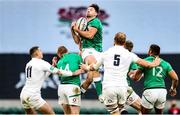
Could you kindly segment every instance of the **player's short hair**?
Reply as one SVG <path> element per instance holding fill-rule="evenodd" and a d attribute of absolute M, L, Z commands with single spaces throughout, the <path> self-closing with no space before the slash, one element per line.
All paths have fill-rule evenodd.
<path fill-rule="evenodd" d="M 99 6 L 96 4 L 92 4 L 88 7 L 93 7 L 98 15 L 99 12 Z"/>
<path fill-rule="evenodd" d="M 150 49 L 149 49 L 151 52 L 151 54 L 156 55 L 160 55 L 160 47 L 159 46 L 155 44 L 151 44 Z"/>
<path fill-rule="evenodd" d="M 62 57 L 63 54 L 68 52 L 68 50 L 65 46 L 62 46 L 58 47 L 57 55 L 58 54 L 60 54 Z"/>
<path fill-rule="evenodd" d="M 114 41 L 117 45 L 124 45 L 126 41 L 126 34 L 121 32 L 119 32 L 115 34 Z"/>
<path fill-rule="evenodd" d="M 34 57 L 34 53 L 40 48 L 37 46 L 33 46 L 31 49 L 30 47 L 29 54 L 31 57 Z"/>
<path fill-rule="evenodd" d="M 128 39 L 125 43 L 125 48 L 131 52 L 133 48 L 133 42 L 129 40 Z"/>

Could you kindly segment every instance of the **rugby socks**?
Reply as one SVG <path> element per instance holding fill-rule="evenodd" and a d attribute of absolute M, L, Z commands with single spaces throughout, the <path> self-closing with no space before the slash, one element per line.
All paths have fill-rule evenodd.
<path fill-rule="evenodd" d="M 101 77 L 96 77 L 98 78 L 93 78 L 94 84 L 95 82 L 96 90 L 98 96 L 102 94 L 102 88 Z"/>

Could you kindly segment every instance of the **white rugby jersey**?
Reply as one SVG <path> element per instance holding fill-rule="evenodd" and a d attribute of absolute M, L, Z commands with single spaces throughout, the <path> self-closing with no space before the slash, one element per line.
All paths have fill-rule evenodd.
<path fill-rule="evenodd" d="M 41 59 L 36 58 L 32 58 L 26 65 L 25 71 L 26 77 L 26 82 L 24 87 L 23 90 L 26 91 L 33 93 L 37 92 L 40 93 L 41 88 L 44 81 L 50 74 L 51 73 L 57 73 L 58 71 L 58 69 L 53 67 L 54 66 L 52 66 L 47 62 Z"/>
<path fill-rule="evenodd" d="M 103 88 L 111 86 L 128 86 L 126 76 L 127 78 L 127 73 L 129 69 L 129 67 L 132 62 L 136 62 L 139 58 L 136 54 L 130 52 L 122 46 L 113 46 L 103 53 L 102 52 L 101 59 L 97 61 L 100 62 L 104 64 L 104 73 L 103 84 Z"/>

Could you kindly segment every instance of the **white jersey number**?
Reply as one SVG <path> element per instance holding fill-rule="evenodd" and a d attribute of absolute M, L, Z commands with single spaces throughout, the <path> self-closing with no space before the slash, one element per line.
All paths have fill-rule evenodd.
<path fill-rule="evenodd" d="M 153 70 L 153 76 L 162 77 L 161 73 L 162 73 L 163 70 L 162 67 L 158 66 L 159 67 L 154 67 Z"/>
<path fill-rule="evenodd" d="M 67 63 L 64 69 L 66 71 L 70 71 L 69 67 L 69 63 L 68 65 Z M 63 70 L 62 67 L 59 69 Z"/>

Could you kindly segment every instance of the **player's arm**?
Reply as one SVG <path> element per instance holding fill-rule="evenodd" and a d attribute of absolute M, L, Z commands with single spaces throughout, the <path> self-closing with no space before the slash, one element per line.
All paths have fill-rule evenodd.
<path fill-rule="evenodd" d="M 89 39 L 93 39 L 93 38 L 97 31 L 97 28 L 93 27 L 88 27 L 88 30 L 87 31 L 83 31 L 79 30 L 77 25 L 76 24 L 73 28 L 73 30 L 80 34 L 80 36 L 84 36 L 82 37 Z"/>
<path fill-rule="evenodd" d="M 136 70 L 135 71 L 134 69 L 133 74 L 129 75 L 131 76 L 129 77 L 135 81 L 139 81 L 142 77 L 143 75 L 143 71 L 139 69 Z"/>
<path fill-rule="evenodd" d="M 168 72 L 168 74 L 171 78 L 172 80 L 172 84 L 170 90 L 171 91 L 169 91 L 171 96 L 175 96 L 177 92 L 176 93 L 176 89 L 178 85 L 179 80 L 177 75 L 175 71 L 174 70 L 170 70 L 172 71 Z"/>
<path fill-rule="evenodd" d="M 140 58 L 135 54 L 131 52 L 130 53 L 131 57 L 133 58 L 133 62 L 141 66 L 150 68 L 158 66 L 160 63 L 160 58 L 158 57 L 157 56 L 153 62 L 149 62 L 145 60 Z"/>
<path fill-rule="evenodd" d="M 41 66 L 42 70 L 46 71 L 44 72 L 54 73 L 52 74 L 57 74 L 65 76 L 72 76 L 73 74 L 73 72 L 69 71 L 61 70 L 51 65 L 47 62 L 43 60 L 42 59 Z"/>
<path fill-rule="evenodd" d="M 75 24 L 75 22 L 72 22 L 71 27 L 71 33 L 75 43 L 79 45 L 81 40 L 80 41 L 80 36 L 76 34 L 73 28 L 74 28 Z"/>
<path fill-rule="evenodd" d="M 135 63 L 136 63 L 141 66 L 149 68 L 155 67 L 159 65 L 160 63 L 160 58 L 156 57 L 156 58 L 153 62 L 149 62 L 143 59 L 139 58 Z"/>

